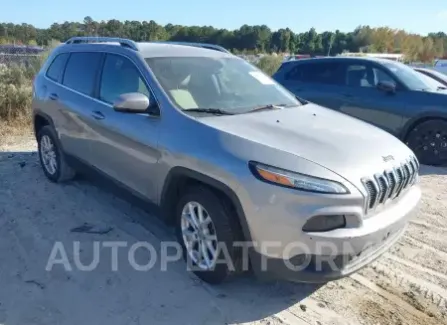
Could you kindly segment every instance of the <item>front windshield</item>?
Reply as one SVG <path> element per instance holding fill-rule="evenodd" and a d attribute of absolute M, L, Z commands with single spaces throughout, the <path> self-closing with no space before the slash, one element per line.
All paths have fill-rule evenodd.
<path fill-rule="evenodd" d="M 434 87 L 424 79 L 418 72 L 402 63 L 390 61 L 382 64 L 392 71 L 399 80 L 403 83 L 411 90 L 422 90 L 431 89 Z"/>
<path fill-rule="evenodd" d="M 184 110 L 206 108 L 218 109 L 233 113 L 244 113 L 263 106 L 274 105 L 292 107 L 302 104 L 288 91 L 262 72 L 247 62 L 239 58 L 193 57 L 157 57 L 155 58 L 147 58 L 146 61 L 164 90 L 173 102 L 180 108 Z"/>

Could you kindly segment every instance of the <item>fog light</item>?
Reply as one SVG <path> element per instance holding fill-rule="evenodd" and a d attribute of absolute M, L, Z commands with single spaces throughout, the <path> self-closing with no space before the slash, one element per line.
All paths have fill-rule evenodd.
<path fill-rule="evenodd" d="M 345 215 L 327 215 L 325 216 L 315 216 L 309 219 L 305 224 L 302 229 L 305 232 L 321 232 L 328 231 L 340 228 L 344 228 L 346 224 Z"/>

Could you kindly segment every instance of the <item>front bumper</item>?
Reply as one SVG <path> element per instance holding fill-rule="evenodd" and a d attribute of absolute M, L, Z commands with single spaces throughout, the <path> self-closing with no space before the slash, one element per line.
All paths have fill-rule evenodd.
<path fill-rule="evenodd" d="M 366 217 L 356 199 L 340 196 L 338 200 L 332 198 L 328 200 L 321 196 L 313 195 L 312 199 L 297 199 L 297 194 L 285 189 L 285 196 L 276 194 L 276 199 L 285 201 L 277 205 L 275 213 L 269 208 L 269 204 L 263 209 L 256 209 L 258 214 L 248 214 L 247 222 L 249 227 L 252 239 L 252 253 L 250 257 L 253 268 L 257 276 L 261 278 L 271 278 L 302 282 L 322 283 L 344 277 L 359 270 L 379 257 L 386 251 L 404 234 L 407 223 L 417 212 L 421 194 L 419 186 L 415 185 L 409 189 L 395 202 L 389 202 L 380 212 Z M 347 215 L 347 227 L 326 232 L 308 233 L 302 231 L 303 224 L 313 215 L 328 215 Z M 253 209 L 252 205 L 243 208 Z M 294 200 L 289 195 L 294 195 Z M 257 197 L 262 193 L 258 192 Z"/>

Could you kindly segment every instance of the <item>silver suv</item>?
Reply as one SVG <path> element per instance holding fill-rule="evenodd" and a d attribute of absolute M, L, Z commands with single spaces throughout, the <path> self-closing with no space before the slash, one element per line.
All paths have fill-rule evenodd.
<path fill-rule="evenodd" d="M 216 48 L 204 48 L 191 44 L 141 43 L 115 38 L 74 38 L 55 49 L 35 79 L 33 105 L 35 132 L 44 173 L 52 182 L 70 181 L 84 166 L 107 177 L 157 209 L 160 215 L 174 226 L 185 257 L 200 278 L 210 283 L 220 283 L 230 275 L 249 268 L 263 278 L 277 278 L 305 282 L 324 282 L 346 276 L 371 262 L 391 246 L 403 233 L 408 220 L 415 212 L 422 194 L 417 184 L 419 164 L 411 150 L 396 138 L 382 130 L 341 113 L 299 100 L 268 76 L 244 60 Z"/>

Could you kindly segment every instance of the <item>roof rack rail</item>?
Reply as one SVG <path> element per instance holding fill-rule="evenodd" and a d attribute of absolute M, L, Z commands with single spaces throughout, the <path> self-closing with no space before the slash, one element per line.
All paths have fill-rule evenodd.
<path fill-rule="evenodd" d="M 139 51 L 137 44 L 133 41 L 129 39 L 120 38 L 112 37 L 73 37 L 68 40 L 64 43 L 69 44 L 90 43 L 103 43 L 112 42 L 119 43 L 121 46 L 129 48 L 136 51 Z"/>
<path fill-rule="evenodd" d="M 168 44 L 180 45 L 189 46 L 200 47 L 204 48 L 218 51 L 226 53 L 232 53 L 223 47 L 215 44 L 204 43 L 192 42 L 171 41 L 155 41 L 151 43 L 155 43 Z"/>

